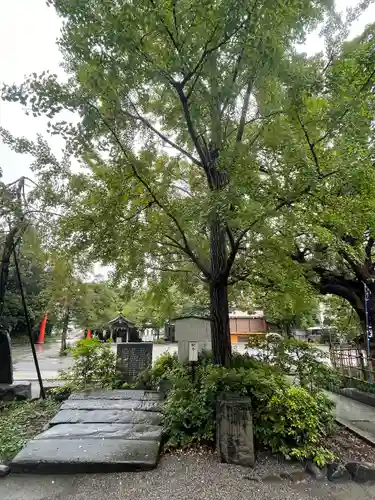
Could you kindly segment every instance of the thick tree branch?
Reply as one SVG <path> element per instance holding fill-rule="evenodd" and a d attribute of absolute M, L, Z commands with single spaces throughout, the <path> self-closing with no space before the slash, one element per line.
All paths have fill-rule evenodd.
<path fill-rule="evenodd" d="M 236 143 L 241 143 L 244 132 L 246 121 L 246 117 L 248 110 L 251 93 L 253 87 L 254 79 L 253 79 L 248 82 L 245 93 L 243 105 L 242 107 L 240 120 L 236 136 Z"/>
<path fill-rule="evenodd" d="M 315 144 L 311 141 L 307 130 L 306 127 L 303 122 L 298 113 L 296 113 L 298 121 L 304 133 L 306 140 L 307 143 L 309 147 L 314 164 L 316 169 L 319 176 L 321 175 L 321 172 L 318 158 L 315 149 Z"/>
<path fill-rule="evenodd" d="M 181 85 L 176 85 L 175 87 L 181 103 L 183 112 L 189 135 L 193 143 L 201 161 L 200 165 L 205 169 L 207 168 L 207 152 L 204 147 L 200 144 L 199 138 L 194 126 L 191 115 L 187 98 L 185 94 Z"/>
<path fill-rule="evenodd" d="M 145 211 L 149 208 L 154 204 L 154 201 L 148 202 L 145 206 L 138 209 L 131 215 L 127 217 L 121 217 L 120 219 L 122 223 L 131 221 L 132 220 Z"/>
<path fill-rule="evenodd" d="M 151 197 L 154 203 L 172 220 L 181 236 L 184 244 L 179 248 L 188 255 L 201 271 L 204 275 L 209 275 L 208 271 L 197 256 L 193 252 L 187 240 L 185 233 L 177 219 L 162 202 L 158 199 L 148 183 L 139 173 L 135 165 L 115 130 L 107 120 L 102 115 L 97 107 L 91 103 L 89 104 L 97 113 L 113 137 L 129 164 L 133 172 L 134 177 L 142 184 Z M 178 243 L 176 239 L 174 243 Z"/>
<path fill-rule="evenodd" d="M 122 110 L 126 115 L 135 120 L 137 120 L 144 124 L 148 128 L 153 132 L 165 142 L 178 151 L 184 155 L 189 159 L 195 164 L 200 167 L 202 167 L 202 163 L 198 160 L 191 154 L 183 148 L 170 139 L 164 134 L 154 127 L 147 119 L 140 115 L 133 103 L 131 103 L 133 108 L 137 114 L 135 115 L 126 110 Z"/>

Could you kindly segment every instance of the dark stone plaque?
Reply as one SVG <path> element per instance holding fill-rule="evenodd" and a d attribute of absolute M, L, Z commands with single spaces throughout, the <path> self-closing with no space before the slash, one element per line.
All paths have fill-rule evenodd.
<path fill-rule="evenodd" d="M 146 369 L 152 367 L 152 356 L 153 344 L 144 342 L 137 343 L 133 342 L 129 343 L 125 343 L 117 344 L 117 365 L 118 369 L 122 374 L 124 382 L 130 382 L 135 381 L 139 374 Z"/>
<path fill-rule="evenodd" d="M 0 384 L 13 384 L 13 373 L 11 353 L 11 342 L 8 333 L 0 332 Z"/>

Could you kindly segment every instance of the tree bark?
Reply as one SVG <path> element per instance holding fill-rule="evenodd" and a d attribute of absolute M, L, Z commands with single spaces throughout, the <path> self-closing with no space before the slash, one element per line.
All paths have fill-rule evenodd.
<path fill-rule="evenodd" d="M 70 317 L 70 313 L 69 309 L 67 309 L 65 315 L 64 315 L 62 332 L 61 341 L 60 354 L 62 354 L 66 351 L 67 347 L 67 336 L 69 321 Z"/>
<path fill-rule="evenodd" d="M 10 230 L 6 237 L 4 244 L 3 251 L 1 256 L 0 269 L 0 326 L 2 323 L 4 311 L 4 306 L 7 283 L 8 283 L 9 270 L 10 260 L 12 253 L 13 249 L 14 239 L 18 229 L 17 226 Z"/>
<path fill-rule="evenodd" d="M 227 264 L 225 227 L 220 220 L 219 214 L 215 213 L 212 216 L 210 242 L 211 272 L 210 295 L 211 336 L 213 357 L 213 363 L 222 366 L 229 367 L 231 362 L 231 347 L 229 323 L 228 287 Z"/>
<path fill-rule="evenodd" d="M 228 290 L 227 282 L 221 281 L 222 282 L 210 283 L 210 303 L 211 325 L 211 335 L 213 358 L 213 364 L 229 367 L 231 362 L 231 346 L 229 326 Z"/>

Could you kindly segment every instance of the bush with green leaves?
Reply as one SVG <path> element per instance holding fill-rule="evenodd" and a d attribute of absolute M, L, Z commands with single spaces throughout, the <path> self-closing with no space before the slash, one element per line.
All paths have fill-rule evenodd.
<path fill-rule="evenodd" d="M 249 341 L 248 346 L 256 351 L 255 357 L 277 368 L 287 375 L 295 376 L 301 386 L 312 392 L 328 387 L 334 387 L 340 385 L 340 378 L 335 370 L 330 368 L 325 361 L 328 357 L 327 354 L 317 347 L 307 342 L 294 339 L 259 339 L 252 337 Z"/>
<path fill-rule="evenodd" d="M 256 432 L 257 438 L 273 452 L 300 460 L 313 458 L 318 466 L 323 466 L 327 461 L 335 459 L 333 454 L 323 446 L 324 438 L 334 431 L 334 421 L 332 415 L 334 405 L 322 392 L 313 395 L 301 387 L 290 386 L 285 390 L 279 389 L 269 400 L 264 410 L 260 413 Z"/>
<path fill-rule="evenodd" d="M 58 378 L 64 382 L 64 386 L 53 389 L 54 395 L 58 398 L 60 394 L 67 395 L 73 391 L 85 390 L 97 388 L 110 389 L 121 387 L 122 383 L 116 367 L 116 356 L 110 344 L 101 342 L 95 339 L 84 339 L 77 342 L 75 346 L 71 350 L 74 360 L 73 365 L 67 370 L 61 371 Z"/>
<path fill-rule="evenodd" d="M 180 369 L 184 369 L 183 365 L 178 361 L 177 354 L 171 354 L 168 352 L 160 355 L 151 368 L 147 369 L 140 374 L 137 381 L 136 386 L 140 388 L 151 389 L 159 390 L 161 385 L 163 381 L 167 381 L 170 377 L 172 372 Z"/>
<path fill-rule="evenodd" d="M 333 404 L 321 393 L 310 393 L 304 388 L 290 386 L 278 366 L 273 366 L 251 356 L 234 354 L 231 369 L 210 364 L 210 353 L 204 353 L 199 360 L 194 381 L 188 365 L 180 364 L 176 356 L 165 354 L 147 373 L 148 388 L 158 389 L 162 382 L 168 382 L 170 386 L 163 409 L 164 425 L 167 437 L 166 447 L 171 449 L 176 448 L 184 448 L 200 444 L 213 443 L 215 438 L 216 416 L 216 401 L 220 395 L 231 393 L 250 397 L 252 404 L 254 435 L 258 446 L 267 448 L 275 453 L 297 458 L 312 458 L 320 465 L 332 457 L 321 441 L 334 429 L 334 419 L 332 413 Z"/>

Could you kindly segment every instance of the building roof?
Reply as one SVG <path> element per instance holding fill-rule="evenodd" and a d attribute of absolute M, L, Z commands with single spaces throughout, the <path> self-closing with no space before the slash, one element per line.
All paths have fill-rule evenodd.
<path fill-rule="evenodd" d="M 122 323 L 134 326 L 136 324 L 126 318 L 121 314 L 120 315 L 113 319 L 108 322 L 108 325 L 111 325 L 117 322 L 121 324 Z"/>
<path fill-rule="evenodd" d="M 196 319 L 210 321 L 210 319 L 208 316 L 190 315 L 186 315 L 188 316 L 184 316 L 173 318 L 172 317 L 172 322 L 188 319 Z"/>

